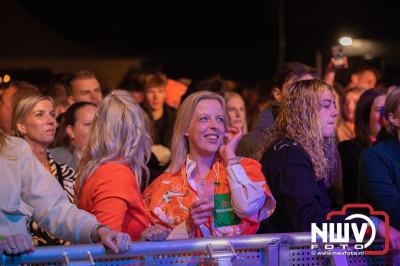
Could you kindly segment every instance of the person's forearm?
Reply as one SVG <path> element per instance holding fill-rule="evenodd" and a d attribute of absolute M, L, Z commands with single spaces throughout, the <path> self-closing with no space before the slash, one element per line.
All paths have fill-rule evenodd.
<path fill-rule="evenodd" d="M 324 76 L 324 79 L 323 80 L 328 84 L 332 86 L 334 82 L 335 78 L 335 72 L 333 71 L 329 71 L 331 72 L 326 72 Z"/>
<path fill-rule="evenodd" d="M 93 229 L 98 223 L 93 215 L 79 209 L 69 201 L 65 193 L 58 182 L 32 155 L 30 150 L 24 150 L 22 154 L 24 155 L 21 159 L 21 165 L 23 165 L 21 183 L 21 194 L 23 201 L 34 209 L 33 218 L 38 224 L 42 228 L 59 238 L 71 241 L 75 243 L 91 243 L 90 234 Z M 30 149 L 26 144 L 22 148 Z"/>
<path fill-rule="evenodd" d="M 229 173 L 228 182 L 230 187 L 234 210 L 239 217 L 249 217 L 260 209 L 263 205 L 266 199 L 264 190 L 261 185 L 256 184 L 251 181 L 247 175 L 243 167 L 239 164 L 227 166 L 228 175 Z"/>

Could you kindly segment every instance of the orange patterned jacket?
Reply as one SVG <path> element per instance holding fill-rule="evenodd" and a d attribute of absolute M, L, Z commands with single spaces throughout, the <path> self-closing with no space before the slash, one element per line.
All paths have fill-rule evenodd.
<path fill-rule="evenodd" d="M 231 199 L 231 191 L 228 180 L 228 172 L 222 158 L 218 157 L 213 164 L 206 180 L 214 183 L 214 205 L 213 214 L 205 225 L 210 235 L 217 236 L 249 235 L 255 234 L 261 221 L 269 217 L 273 212 L 275 208 L 275 201 L 266 182 L 266 180 L 261 170 L 261 166 L 257 161 L 247 158 L 240 159 L 240 163 L 247 175 L 252 186 L 257 186 L 259 190 L 262 189 L 265 195 L 264 203 L 260 205 L 260 208 L 250 216 L 241 218 L 235 213 L 233 203 Z M 189 158 L 178 174 L 172 175 L 165 173 L 160 176 L 156 179 L 148 186 L 143 195 L 146 210 L 148 214 L 150 221 L 155 224 L 159 223 L 171 228 L 173 228 L 185 221 L 189 214 L 189 210 L 193 202 L 197 200 L 198 196 L 195 186 L 187 176 Z M 204 237 L 204 231 L 199 228 L 195 233 L 195 237 Z"/>

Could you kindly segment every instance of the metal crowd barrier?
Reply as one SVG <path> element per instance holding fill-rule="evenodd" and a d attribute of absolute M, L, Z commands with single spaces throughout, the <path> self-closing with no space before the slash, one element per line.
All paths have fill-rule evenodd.
<path fill-rule="evenodd" d="M 188 240 L 180 240 L 156 242 L 134 242 L 129 250 L 121 254 L 114 254 L 99 244 L 93 245 L 60 246 L 42 247 L 36 248 L 34 252 L 18 256 L 9 256 L 3 255 L 0 263 L 8 266 L 19 265 L 89 265 L 112 266 L 173 265 L 274 265 L 292 265 L 296 266 L 311 265 L 336 265 L 340 266 L 353 265 L 400 265 L 400 260 L 397 255 L 389 254 L 382 256 L 375 256 L 315 255 L 310 248 L 311 242 L 311 233 L 269 234 L 261 235 L 215 238 L 207 238 Z M 383 243 L 377 243 L 375 248 L 380 248 Z"/>

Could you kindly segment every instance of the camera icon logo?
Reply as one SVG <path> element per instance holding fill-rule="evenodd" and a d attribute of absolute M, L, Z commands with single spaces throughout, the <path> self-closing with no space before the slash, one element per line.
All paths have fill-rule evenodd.
<path fill-rule="evenodd" d="M 316 223 L 312 223 L 311 228 L 311 249 L 321 248 L 319 239 L 322 240 L 323 250 L 330 252 L 337 252 L 338 248 L 348 255 L 353 255 L 348 252 L 349 249 L 357 251 L 357 255 L 362 253 L 365 255 L 385 255 L 389 250 L 389 217 L 387 213 L 383 211 L 375 211 L 372 206 L 368 204 L 347 204 L 339 211 L 332 211 L 328 213 L 326 218 L 327 222 L 323 223 L 320 228 Z M 373 250 L 369 248 L 375 241 L 378 229 L 370 217 L 370 216 L 377 216 L 383 218 L 385 229 L 384 245 L 382 250 Z M 369 216 L 359 213 L 353 212 L 349 215 L 347 214 L 349 210 L 359 210 L 361 209 L 365 209 L 369 212 Z M 346 222 L 329 222 L 336 216 L 347 216 L 345 219 Z M 352 233 L 355 241 L 350 240 L 350 232 Z M 353 222 L 356 218 L 358 222 Z"/>

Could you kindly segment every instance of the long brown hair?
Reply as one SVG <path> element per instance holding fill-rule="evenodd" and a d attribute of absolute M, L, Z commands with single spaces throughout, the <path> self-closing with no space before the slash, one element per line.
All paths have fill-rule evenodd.
<path fill-rule="evenodd" d="M 322 179 L 327 180 L 329 170 L 334 167 L 333 163 L 336 163 L 334 153 L 335 146 L 334 137 L 328 138 L 324 138 L 322 134 L 319 114 L 320 106 L 320 94 L 325 90 L 333 91 L 332 87 L 322 81 L 317 79 L 311 80 L 304 80 L 293 83 L 289 89 L 289 94 L 283 101 L 280 111 L 274 125 L 271 129 L 264 132 L 263 148 L 258 154 L 260 158 L 265 150 L 267 150 L 273 146 L 279 138 L 286 137 L 291 139 L 302 145 L 303 149 L 307 152 L 311 159 L 317 179 Z"/>
<path fill-rule="evenodd" d="M 354 127 L 355 133 L 355 139 L 363 148 L 367 148 L 372 146 L 371 136 L 370 121 L 370 115 L 372 106 L 376 98 L 383 95 L 386 95 L 386 91 L 377 88 L 373 88 L 366 91 L 361 95 L 357 103 L 355 114 L 355 123 Z"/>

